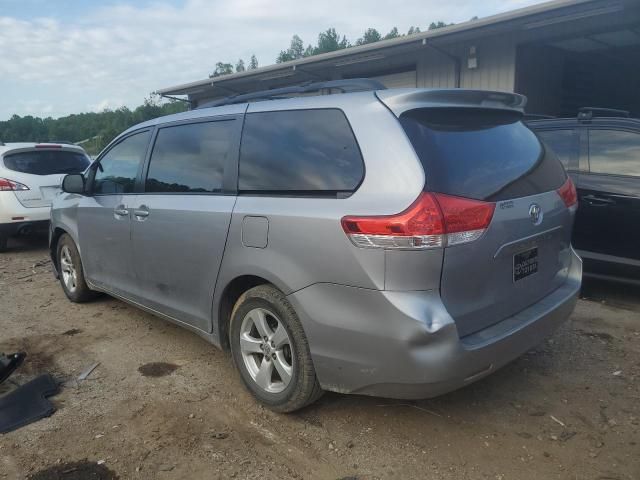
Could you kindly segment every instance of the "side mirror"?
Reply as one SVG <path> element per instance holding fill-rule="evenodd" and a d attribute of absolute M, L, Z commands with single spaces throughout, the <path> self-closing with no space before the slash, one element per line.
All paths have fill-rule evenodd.
<path fill-rule="evenodd" d="M 83 174 L 69 174 L 64 177 L 62 184 L 62 190 L 67 193 L 78 194 L 85 194 L 85 180 Z"/>

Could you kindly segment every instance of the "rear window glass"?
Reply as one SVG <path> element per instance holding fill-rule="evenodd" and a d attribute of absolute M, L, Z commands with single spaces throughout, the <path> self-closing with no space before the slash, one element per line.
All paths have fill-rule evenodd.
<path fill-rule="evenodd" d="M 426 188 L 430 191 L 483 200 L 495 201 L 532 195 L 556 189 L 562 185 L 566 177 L 563 167 L 553 152 L 544 148 L 533 132 L 520 121 L 521 115 L 515 112 L 474 109 L 435 109 L 414 109 L 404 113 L 400 120 L 425 170 Z"/>
<path fill-rule="evenodd" d="M 358 146 L 350 127 L 343 113 L 336 109 L 283 111 L 247 114 L 243 131 L 239 169 L 239 191 L 245 191 L 304 194 L 348 192 L 354 191 L 362 180 L 364 173 L 363 163 Z"/>
<path fill-rule="evenodd" d="M 81 173 L 87 168 L 90 162 L 87 156 L 79 152 L 75 152 L 56 150 L 39 150 L 11 154 L 4 157 L 4 164 L 6 168 L 18 172 L 37 175 L 43 175 Z"/>
<path fill-rule="evenodd" d="M 538 131 L 537 133 L 541 140 L 555 152 L 563 165 L 567 169 L 576 169 L 579 150 L 578 136 L 572 129 L 561 129 L 555 130 Z"/>

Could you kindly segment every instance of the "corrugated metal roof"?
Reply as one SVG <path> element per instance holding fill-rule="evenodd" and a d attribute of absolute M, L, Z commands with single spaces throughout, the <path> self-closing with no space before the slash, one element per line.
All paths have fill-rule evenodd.
<path fill-rule="evenodd" d="M 183 84 L 158 90 L 156 93 L 163 95 L 179 95 L 192 93 L 221 84 L 232 84 L 246 79 L 259 78 L 263 80 L 279 78 L 285 78 L 293 75 L 298 67 L 320 64 L 326 62 L 340 60 L 349 61 L 348 57 L 357 57 L 361 56 L 363 61 L 375 51 L 386 49 L 396 49 L 422 43 L 428 40 L 467 33 L 471 33 L 475 30 L 490 28 L 506 22 L 517 20 L 522 20 L 535 15 L 552 12 L 557 9 L 597 2 L 600 0 L 555 0 L 539 4 L 479 19 L 399 38 L 381 41 L 369 44 L 317 55 L 283 63 L 270 65 L 253 70 L 221 76 Z"/>

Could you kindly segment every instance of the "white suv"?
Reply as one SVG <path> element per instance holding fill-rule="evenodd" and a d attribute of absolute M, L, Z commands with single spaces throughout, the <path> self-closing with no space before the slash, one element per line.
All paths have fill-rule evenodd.
<path fill-rule="evenodd" d="M 81 147 L 69 144 L 47 143 L 0 143 L 0 252 L 6 249 L 8 237 L 36 230 L 47 230 L 50 217 L 50 208 L 52 200 L 59 190 L 62 179 L 67 173 L 81 173 L 89 166 L 90 160 L 86 153 Z"/>

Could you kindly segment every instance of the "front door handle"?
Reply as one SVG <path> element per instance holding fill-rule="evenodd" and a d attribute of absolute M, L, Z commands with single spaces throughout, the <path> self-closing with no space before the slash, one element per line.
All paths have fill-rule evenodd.
<path fill-rule="evenodd" d="M 114 209 L 114 213 L 116 217 L 121 217 L 128 216 L 129 214 L 129 210 L 123 205 L 119 205 Z"/>
<path fill-rule="evenodd" d="M 134 210 L 133 213 L 136 218 L 137 219 L 141 221 L 145 219 L 149 216 L 150 213 L 148 207 L 145 205 L 141 205 L 141 206 Z"/>
<path fill-rule="evenodd" d="M 587 195 L 583 197 L 582 196 L 583 200 L 586 200 L 590 205 L 595 206 L 601 206 L 612 205 L 616 203 L 615 200 L 594 195 Z"/>

